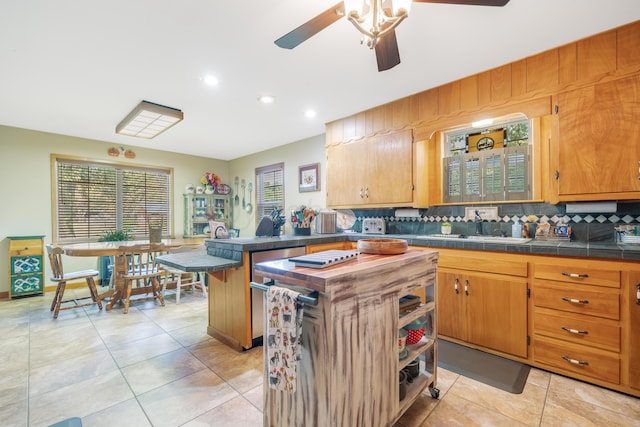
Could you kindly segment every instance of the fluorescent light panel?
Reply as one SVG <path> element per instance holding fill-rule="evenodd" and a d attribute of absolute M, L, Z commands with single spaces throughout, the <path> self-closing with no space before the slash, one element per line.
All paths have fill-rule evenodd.
<path fill-rule="evenodd" d="M 146 101 L 142 101 L 116 126 L 116 133 L 131 136 L 149 139 L 153 138 L 174 125 L 183 120 L 183 113 L 181 110 Z"/>

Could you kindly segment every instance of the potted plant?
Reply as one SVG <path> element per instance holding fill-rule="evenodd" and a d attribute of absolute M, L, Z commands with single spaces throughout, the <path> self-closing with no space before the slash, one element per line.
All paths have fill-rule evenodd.
<path fill-rule="evenodd" d="M 451 234 L 451 223 L 447 222 L 445 222 L 441 224 L 441 233 L 447 235 Z"/>
<path fill-rule="evenodd" d="M 134 236 L 131 229 L 124 229 L 122 230 L 111 230 L 105 231 L 99 239 L 100 242 L 112 242 L 133 240 Z M 113 268 L 112 267 L 113 261 L 111 256 L 102 256 L 100 259 L 100 281 L 101 286 L 106 286 L 110 281 Z"/>

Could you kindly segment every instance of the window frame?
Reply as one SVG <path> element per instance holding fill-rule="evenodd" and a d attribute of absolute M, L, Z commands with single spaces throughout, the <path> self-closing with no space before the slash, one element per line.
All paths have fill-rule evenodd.
<path fill-rule="evenodd" d="M 281 162 L 261 167 L 255 168 L 255 187 L 256 191 L 255 222 L 257 227 L 263 216 L 269 216 L 271 212 L 277 209 L 281 209 L 284 210 L 285 202 L 285 167 L 284 162 Z M 265 190 L 264 185 L 264 178 L 266 174 L 273 173 L 271 172 L 279 173 L 280 184 L 276 183 L 273 187 L 277 186 L 281 187 L 282 198 L 275 202 L 266 202 L 264 199 Z"/>
<path fill-rule="evenodd" d="M 153 215 L 153 210 L 149 210 L 147 203 L 156 205 L 163 216 L 162 225 L 162 238 L 171 238 L 174 233 L 175 208 L 174 203 L 174 173 L 173 168 L 103 160 L 55 154 L 51 154 L 52 234 L 52 240 L 56 243 L 70 244 L 99 241 L 104 231 L 122 230 L 126 215 L 125 212 L 131 212 L 123 198 L 123 188 L 127 187 L 126 172 L 132 172 L 150 174 L 151 179 L 160 177 L 160 183 L 166 187 L 166 192 L 160 201 L 152 196 L 163 195 L 163 191 L 145 192 L 145 207 L 147 214 L 143 219 L 136 215 L 133 219 L 140 226 L 133 230 L 133 238 L 137 240 L 149 240 L 149 223 L 157 220 L 157 216 Z M 70 237 L 64 234 L 60 216 L 61 202 L 60 181 L 59 177 L 60 169 L 62 164 L 67 165 L 71 164 L 115 171 L 115 182 L 107 185 L 115 189 L 115 196 L 110 196 L 116 205 L 115 212 L 105 223 L 95 229 L 101 233 L 88 231 L 77 237 Z M 97 199 L 89 199 L 84 209 L 89 211 L 91 203 Z M 111 219 L 114 225 L 110 228 Z M 85 182 L 81 185 L 91 185 Z"/>
<path fill-rule="evenodd" d="M 530 118 L 518 117 L 490 127 L 483 130 L 470 128 L 453 130 L 444 134 L 443 143 L 442 174 L 442 191 L 443 203 L 494 202 L 531 199 L 533 192 L 531 183 L 533 166 L 531 156 L 533 136 L 533 125 Z M 477 138 L 490 133 L 503 133 L 505 137 L 497 142 L 500 147 L 480 151 L 470 149 L 470 136 Z M 509 139 L 508 127 L 521 125 L 527 123 L 527 139 Z M 514 188 L 512 183 L 519 183 L 518 187 L 524 186 L 524 191 Z M 523 174 L 518 175 L 518 168 Z"/>

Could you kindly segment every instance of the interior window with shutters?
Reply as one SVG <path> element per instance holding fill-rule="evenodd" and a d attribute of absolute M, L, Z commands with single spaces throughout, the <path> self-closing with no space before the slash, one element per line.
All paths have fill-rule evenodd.
<path fill-rule="evenodd" d="M 57 157 L 54 160 L 54 179 L 55 185 L 54 210 L 54 234 L 56 241 L 60 243 L 96 241 L 107 231 L 126 230 L 139 239 L 148 239 L 150 221 L 154 226 L 162 223 L 162 237 L 168 237 L 173 234 L 172 181 L 172 169 L 138 167 L 131 165 L 122 165 L 103 162 L 79 160 Z"/>
<path fill-rule="evenodd" d="M 273 211 L 277 209 L 284 209 L 284 163 L 280 163 L 258 168 L 255 169 L 256 188 L 256 226 L 264 215 L 270 216 Z"/>
<path fill-rule="evenodd" d="M 500 121 L 491 127 L 483 129 L 458 129 L 445 133 L 443 167 L 443 202 L 450 203 L 519 200 L 528 200 L 531 196 L 531 151 L 529 129 L 529 121 L 523 116 Z"/>

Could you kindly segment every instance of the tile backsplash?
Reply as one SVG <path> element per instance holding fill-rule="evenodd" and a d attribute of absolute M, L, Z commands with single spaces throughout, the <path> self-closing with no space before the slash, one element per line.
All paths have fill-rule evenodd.
<path fill-rule="evenodd" d="M 482 225 L 484 235 L 511 235 L 511 225 L 516 221 L 529 222 L 535 217 L 537 223 L 557 225 L 562 224 L 570 225 L 572 229 L 572 241 L 611 243 L 615 242 L 615 234 L 614 227 L 624 224 L 640 224 L 640 203 L 634 202 L 626 203 L 618 202 L 616 213 L 566 213 L 566 205 L 562 204 L 554 205 L 546 203 L 498 204 L 494 205 L 498 207 L 498 221 L 484 221 Z M 470 205 L 453 205 L 449 206 L 437 206 L 419 210 L 420 216 L 410 217 L 395 217 L 395 209 L 354 209 L 357 220 L 352 229 L 361 232 L 362 218 L 385 218 L 387 234 L 413 234 L 418 235 L 440 233 L 441 224 L 445 222 L 452 223 L 452 234 L 476 234 L 476 224 L 472 221 L 465 221 L 465 211 Z"/>

